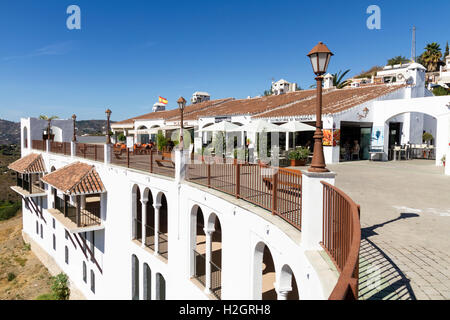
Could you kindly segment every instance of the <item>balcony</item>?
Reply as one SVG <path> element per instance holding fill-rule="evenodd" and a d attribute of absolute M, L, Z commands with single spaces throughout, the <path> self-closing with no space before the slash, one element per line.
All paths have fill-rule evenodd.
<path fill-rule="evenodd" d="M 74 233 L 85 232 L 103 229 L 104 228 L 101 222 L 101 214 L 100 195 L 95 195 L 93 196 L 85 196 L 85 204 L 82 206 L 81 196 L 77 196 L 76 205 L 71 204 L 68 196 L 64 196 L 64 200 L 57 196 L 55 196 L 54 204 L 54 208 L 47 211 L 71 232 Z"/>
<path fill-rule="evenodd" d="M 41 174 L 23 174 L 17 173 L 16 182 L 16 186 L 11 186 L 10 188 L 21 196 L 24 197 L 39 197 L 46 196 L 45 188 L 43 184 L 40 180 Z"/>

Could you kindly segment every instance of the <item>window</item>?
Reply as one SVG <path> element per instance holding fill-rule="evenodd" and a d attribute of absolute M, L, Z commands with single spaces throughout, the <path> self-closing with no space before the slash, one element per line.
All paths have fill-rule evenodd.
<path fill-rule="evenodd" d="M 93 271 L 93 270 L 90 271 L 91 277 L 91 290 L 94 294 L 95 292 L 95 275 Z"/>
<path fill-rule="evenodd" d="M 67 246 L 65 246 L 65 263 L 68 264 L 69 264 L 69 251 Z"/>
<path fill-rule="evenodd" d="M 53 236 L 53 248 L 56 252 L 56 238 L 54 233 Z"/>
<path fill-rule="evenodd" d="M 43 238 L 43 226 L 41 223 L 40 228 L 40 236 L 42 240 Z"/>
<path fill-rule="evenodd" d="M 139 261 L 137 257 L 133 254 L 132 257 L 132 300 L 139 300 Z"/>
<path fill-rule="evenodd" d="M 87 267 L 85 261 L 83 261 L 83 266 L 82 264 L 83 272 L 83 280 L 86 284 L 87 282 Z"/>
<path fill-rule="evenodd" d="M 55 220 L 53 217 L 53 229 L 57 228 L 56 227 Z"/>
<path fill-rule="evenodd" d="M 143 290 L 144 290 L 143 294 L 144 296 L 144 300 L 151 300 L 151 270 L 148 265 L 147 263 L 144 263 L 143 286 Z"/>
<path fill-rule="evenodd" d="M 68 240 L 68 232 L 69 231 L 65 230 L 65 239 Z"/>
<path fill-rule="evenodd" d="M 39 224 L 37 220 L 36 223 L 36 234 L 39 234 Z"/>

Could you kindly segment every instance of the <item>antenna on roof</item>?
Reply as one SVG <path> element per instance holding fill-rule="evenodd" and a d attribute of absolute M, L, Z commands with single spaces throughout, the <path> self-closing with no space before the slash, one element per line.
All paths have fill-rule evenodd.
<path fill-rule="evenodd" d="M 417 27 L 413 26 L 412 31 L 412 41 L 411 56 L 412 54 L 411 60 L 414 62 L 416 62 L 416 28 Z"/>

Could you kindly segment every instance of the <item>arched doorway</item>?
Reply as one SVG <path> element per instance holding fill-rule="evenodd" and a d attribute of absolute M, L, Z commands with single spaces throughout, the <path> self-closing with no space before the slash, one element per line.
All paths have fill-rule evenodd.
<path fill-rule="evenodd" d="M 299 294 L 296 279 L 294 273 L 288 265 L 284 265 L 281 270 L 280 274 L 279 287 L 279 294 L 278 292 L 279 299 L 286 300 L 299 300 Z"/>
<path fill-rule="evenodd" d="M 158 237 L 158 253 L 162 256 L 168 259 L 168 248 L 169 250 L 168 243 L 169 238 L 168 229 L 168 208 L 166 196 L 162 192 L 158 198 L 160 198 L 159 220 Z"/>
<path fill-rule="evenodd" d="M 150 140 L 149 135 L 148 133 L 137 134 L 137 142 L 143 144 L 148 144 Z M 145 126 L 142 126 L 138 127 L 138 130 L 147 130 L 147 127 Z"/>
<path fill-rule="evenodd" d="M 192 263 L 191 274 L 195 279 L 197 279 L 204 287 L 206 283 L 205 275 L 206 259 L 205 254 L 206 256 L 206 238 L 204 230 L 204 218 L 202 210 L 199 206 L 195 205 L 191 210 L 191 230 L 192 234 L 191 243 L 191 259 Z"/>
<path fill-rule="evenodd" d="M 253 279 L 253 295 L 254 299 L 259 300 L 276 300 L 277 296 L 275 288 L 276 276 L 275 267 L 272 255 L 270 250 L 268 246 L 263 242 L 259 242 L 255 247 L 254 256 Z"/>
<path fill-rule="evenodd" d="M 206 234 L 206 248 L 207 252 L 206 257 L 207 258 L 206 262 L 207 264 L 206 268 L 207 276 L 209 271 L 210 283 L 210 289 L 213 294 L 219 299 L 221 298 L 222 280 L 221 282 L 222 264 L 222 229 L 220 221 L 218 217 L 215 213 L 211 213 L 208 219 L 207 233 L 211 232 L 211 235 Z M 208 250 L 210 250 L 210 257 L 208 257 Z M 207 238 L 210 237 L 210 240 Z"/>
<path fill-rule="evenodd" d="M 145 212 L 146 216 L 145 223 L 145 245 L 150 248 L 150 249 L 155 250 L 155 211 L 152 192 L 151 193 L 150 189 L 146 188 L 144 192 L 144 200 L 146 200 L 146 208 Z"/>

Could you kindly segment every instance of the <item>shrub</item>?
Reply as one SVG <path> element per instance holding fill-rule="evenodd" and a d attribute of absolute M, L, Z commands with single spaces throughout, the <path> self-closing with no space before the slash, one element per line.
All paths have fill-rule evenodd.
<path fill-rule="evenodd" d="M 157 147 L 159 151 L 162 151 L 164 147 L 166 147 L 168 143 L 168 139 L 166 139 L 164 135 L 162 133 L 158 133 L 156 137 L 156 141 Z"/>
<path fill-rule="evenodd" d="M 117 137 L 118 141 L 124 142 L 126 140 L 126 136 L 121 132 Z"/>
<path fill-rule="evenodd" d="M 431 133 L 425 132 L 423 134 L 422 140 L 423 138 L 423 141 L 428 142 L 434 139 L 433 135 Z"/>
<path fill-rule="evenodd" d="M 43 294 L 38 296 L 35 300 L 59 300 L 51 293 L 46 293 L 48 294 Z"/>
<path fill-rule="evenodd" d="M 53 283 L 51 287 L 52 291 L 52 293 L 57 300 L 68 300 L 68 299 L 70 295 L 70 290 L 68 287 L 68 278 L 66 274 L 62 273 L 61 273 L 56 276 L 52 277 Z"/>
<path fill-rule="evenodd" d="M 7 274 L 7 279 L 9 282 L 15 279 L 16 277 L 16 275 L 14 273 L 10 272 Z"/>
<path fill-rule="evenodd" d="M 445 88 L 440 86 L 436 86 L 432 91 L 435 96 L 441 96 L 450 95 L 450 89 Z"/>
<path fill-rule="evenodd" d="M 288 157 L 291 160 L 303 160 L 307 159 L 310 153 L 310 151 L 308 148 L 304 147 L 298 147 L 300 148 L 296 148 L 296 149 L 289 152 Z"/>
<path fill-rule="evenodd" d="M 14 217 L 21 207 L 21 202 L 17 202 L 15 203 L 3 206 L 0 206 L 0 221 L 6 220 L 10 218 Z"/>

